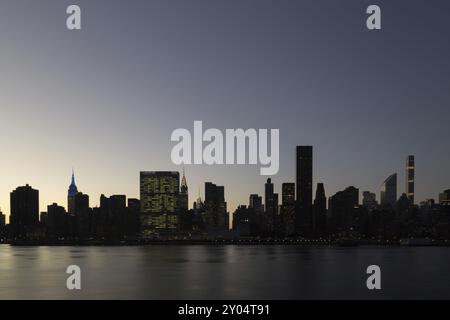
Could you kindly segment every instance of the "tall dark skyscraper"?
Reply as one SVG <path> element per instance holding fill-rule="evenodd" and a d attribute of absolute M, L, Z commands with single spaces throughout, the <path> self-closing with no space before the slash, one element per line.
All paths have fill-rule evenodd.
<path fill-rule="evenodd" d="M 295 234 L 295 222 L 296 224 L 295 217 L 295 183 L 282 183 L 282 204 L 280 209 L 281 223 L 282 224 L 281 229 L 281 233 L 285 235 L 290 236 Z"/>
<path fill-rule="evenodd" d="M 384 181 L 384 182 L 381 187 L 380 194 L 380 201 L 381 205 L 386 206 L 390 206 L 394 209 L 396 204 L 397 198 L 397 174 L 395 173 L 391 175 Z"/>
<path fill-rule="evenodd" d="M 320 235 L 325 233 L 326 228 L 327 219 L 326 200 L 325 191 L 323 183 L 318 183 L 317 186 L 313 209 L 313 228 L 315 233 Z"/>
<path fill-rule="evenodd" d="M 85 239 L 89 237 L 91 232 L 91 209 L 89 206 L 89 196 L 86 194 L 81 193 L 83 192 L 79 192 L 75 195 L 74 202 L 74 207 L 75 225 L 76 223 L 75 231 L 77 236 L 82 239 Z"/>
<path fill-rule="evenodd" d="M 75 213 L 75 197 L 78 192 L 77 186 L 76 186 L 75 182 L 75 178 L 73 170 L 72 169 L 72 174 L 71 183 L 68 190 L 68 213 L 72 215 L 76 214 Z"/>
<path fill-rule="evenodd" d="M 303 233 L 311 231 L 312 223 L 312 194 L 313 172 L 313 146 L 297 146 L 296 149 L 296 205 L 296 218 L 297 232 Z"/>
<path fill-rule="evenodd" d="M 273 232 L 275 228 L 275 223 L 276 217 L 278 213 L 278 194 L 274 192 L 274 186 L 270 178 L 268 178 L 266 183 L 265 186 L 265 206 L 266 220 L 267 228 L 269 232 Z"/>
<path fill-rule="evenodd" d="M 150 236 L 155 231 L 175 231 L 178 227 L 178 203 L 180 179 L 179 178 L 179 172 L 159 171 L 145 171 L 140 173 L 140 189 L 141 211 L 141 229 L 143 237 Z"/>
<path fill-rule="evenodd" d="M 271 180 L 271 178 L 268 178 L 266 183 L 265 186 L 265 209 L 266 213 L 272 212 L 273 210 L 273 202 L 274 190 L 274 186 Z"/>
<path fill-rule="evenodd" d="M 410 155 L 407 157 L 406 164 L 406 178 L 405 176 L 406 182 L 406 194 L 410 204 L 414 204 L 414 188 L 415 168 L 415 159 L 414 155 Z"/>
<path fill-rule="evenodd" d="M 218 186 L 210 182 L 206 182 L 205 185 L 205 223 L 206 227 L 210 232 L 223 231 L 229 229 L 229 224 L 227 210 L 227 204 L 225 201 L 224 190 L 224 186 Z"/>
<path fill-rule="evenodd" d="M 30 236 L 39 222 L 39 191 L 34 189 L 27 184 L 26 186 L 16 188 L 15 190 L 10 193 L 10 211 L 11 209 L 10 222 L 14 237 L 19 238 Z"/>

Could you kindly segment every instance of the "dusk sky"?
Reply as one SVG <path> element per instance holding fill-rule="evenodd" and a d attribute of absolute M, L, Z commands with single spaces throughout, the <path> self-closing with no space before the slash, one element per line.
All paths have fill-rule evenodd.
<path fill-rule="evenodd" d="M 450 30 L 448 1 L 341 1 L 193 0 L 71 1 L 49 0 L 1 0 L 0 9 L 0 208 L 9 216 L 9 193 L 18 186 L 29 184 L 40 191 L 40 207 L 43 212 L 53 201 L 66 206 L 71 171 L 74 166 L 79 191 L 90 195 L 91 206 L 98 205 L 100 195 L 125 194 L 129 197 L 139 197 L 139 170 L 183 170 L 171 162 L 171 132 L 179 127 L 193 130 L 193 120 L 202 120 L 204 128 L 275 128 L 280 129 L 280 171 L 272 178 L 276 191 L 281 193 L 281 182 L 295 182 L 295 145 L 314 145 L 314 190 L 317 182 L 324 182 L 327 197 L 350 185 L 379 194 L 380 184 L 392 173 L 398 173 L 398 194 L 404 193 L 405 157 L 410 154 L 416 155 L 416 202 L 436 196 L 450 185 L 450 149 L 448 145 L 450 110 Z M 250 193 L 263 195 L 266 176 L 259 176 L 259 165 L 221 166 L 192 165 L 185 167 L 191 203 L 197 198 L 199 187 L 203 196 L 205 180 L 224 185 L 230 213 L 239 204 L 247 204 Z M 78 4 L 82 11 L 82 31 L 66 30 L 66 9 L 69 4 Z M 370 31 L 366 28 L 366 7 L 371 4 L 380 5 L 382 12 L 382 30 Z"/>

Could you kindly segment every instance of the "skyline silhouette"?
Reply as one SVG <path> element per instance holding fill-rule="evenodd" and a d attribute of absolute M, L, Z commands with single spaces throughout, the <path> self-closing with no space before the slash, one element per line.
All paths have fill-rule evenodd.
<path fill-rule="evenodd" d="M 401 174 L 395 172 L 387 176 L 387 177 L 377 190 L 367 190 L 359 188 L 358 197 L 361 198 L 365 192 L 369 192 L 375 194 L 377 202 L 383 201 L 384 193 L 384 186 L 388 180 L 395 176 L 395 194 L 392 196 L 395 198 L 390 200 L 395 202 L 399 199 L 400 195 L 405 194 L 409 197 L 408 187 L 407 183 L 403 188 L 402 184 L 398 183 L 397 180 L 404 180 L 406 183 L 406 178 Z M 280 199 L 282 192 L 283 184 L 289 184 L 291 183 L 295 185 L 296 180 L 294 174 L 289 181 L 278 181 L 274 180 L 273 176 L 259 176 L 264 182 L 268 177 L 274 183 L 274 187 L 273 192 L 280 194 Z M 208 181 L 204 180 L 201 186 L 197 186 L 193 190 L 198 190 L 198 194 L 195 195 L 191 194 L 188 195 L 187 205 L 188 209 L 193 209 L 193 203 L 199 198 L 205 199 L 204 192 L 201 191 L 204 185 Z M 311 186 L 311 190 L 305 192 L 309 192 L 306 197 L 310 197 L 317 192 L 317 185 L 320 184 L 322 189 L 325 185 L 324 191 L 326 197 L 332 196 L 334 194 L 329 194 L 326 189 L 327 183 L 323 181 L 319 181 Z M 63 201 L 59 202 L 55 201 L 51 201 L 48 203 L 40 203 L 39 211 L 44 212 L 48 205 L 53 204 L 57 204 L 62 205 L 67 211 L 71 211 L 69 210 L 70 204 L 67 203 L 67 198 Z M 432 199 L 438 202 L 439 196 L 442 192 L 448 189 L 448 187 L 441 190 L 433 197 L 421 199 L 416 197 L 415 201 L 414 196 L 415 192 L 413 191 L 411 200 L 413 201 L 413 204 L 418 204 L 425 201 Z M 72 167 L 69 189 L 69 194 L 73 196 L 78 192 L 77 187 L 75 183 L 75 171 Z M 258 190 L 247 190 L 247 196 L 254 194 L 263 194 L 263 183 Z M 416 167 L 414 163 L 415 156 L 408 155 L 406 159 L 408 160 L 412 157 L 413 168 L 414 166 L 413 172 L 412 181 L 415 181 Z M 7 219 L 6 221 L 9 222 L 9 212 L 1 208 L 5 207 L 0 206 L 0 212 L 6 215 Z M 313 172 L 314 166 L 315 157 L 311 155 L 313 152 L 311 148 L 311 151 L 307 151 L 311 156 L 312 165 L 311 172 Z M 191 165 L 179 165 L 178 167 L 182 167 L 183 177 L 185 179 L 185 169 L 191 167 Z M 121 194 L 125 195 L 129 198 L 139 198 L 139 196 L 131 196 L 125 193 L 120 192 L 108 195 L 114 195 Z M 236 207 L 232 207 L 231 212 L 238 208 L 239 206 L 247 204 L 247 200 L 241 203 L 237 203 Z M 338 191 L 344 189 L 349 186 L 354 186 L 359 187 L 355 184 L 351 184 L 347 185 L 342 185 Z M 34 186 L 29 183 L 17 184 L 16 187 L 27 186 Z M 299 187 L 296 192 L 296 199 L 302 196 Z M 234 200 L 225 193 L 225 198 L 231 200 L 232 203 L 236 203 L 236 200 Z M 407 170 L 406 173 L 407 175 L 411 167 L 408 167 L 409 162 L 403 167 Z M 94 200 L 92 203 L 92 207 L 98 206 L 100 203 Z M 317 181 L 313 175 L 307 178 L 313 181 Z M 109 194 L 101 191 L 96 191 L 101 195 L 107 195 Z M 413 190 L 418 185 L 413 183 Z M 301 162 L 297 162 L 297 167 L 300 166 Z M 217 182 L 213 177 L 212 181 Z M 314 204 L 312 200 L 310 205 Z M 137 185 L 137 189 L 139 189 L 139 185 Z M 140 170 L 141 174 L 144 171 Z M 298 145 L 297 148 L 301 148 Z M 192 178 L 188 176 L 190 180 Z M 298 176 L 297 179 L 301 179 Z M 85 185 L 83 189 L 86 189 Z M 305 146 L 308 147 L 313 147 L 311 146 Z M 184 184 L 186 182 L 184 179 Z M 86 192 L 88 195 L 90 194 Z M 400 179 L 396 178 L 399 177 Z M 39 188 L 36 189 L 40 190 Z M 192 185 L 191 188 L 192 191 Z"/>
<path fill-rule="evenodd" d="M 399 186 L 395 196 L 396 200 L 404 193 L 408 194 L 406 181 L 407 181 L 406 174 L 401 174 L 406 170 L 408 170 L 404 163 L 403 171 L 400 170 L 400 175 L 396 172 L 388 175 L 387 179 L 394 175 L 396 176 L 396 186 Z M 325 193 L 327 197 L 333 195 L 328 193 L 326 188 L 327 183 L 323 181 L 318 181 L 314 174 L 315 174 L 315 167 L 313 164 L 312 168 L 313 174 L 311 178 L 313 182 L 312 187 L 311 194 L 315 194 L 317 191 L 317 184 L 325 184 Z M 283 183 L 292 183 L 296 180 L 294 175 L 289 179 L 285 181 L 277 181 L 273 178 L 279 175 L 268 176 L 276 183 L 273 190 L 281 195 Z M 381 201 L 382 197 L 382 189 L 386 181 L 380 183 L 379 188 L 375 190 L 368 190 L 359 188 L 359 197 L 361 197 L 364 192 L 370 192 L 376 194 L 377 201 Z M 231 206 L 229 208 L 233 211 L 243 204 L 247 203 L 246 201 L 240 202 L 230 196 L 226 188 L 225 198 L 230 199 Z M 433 196 L 421 199 L 417 197 L 417 192 L 414 191 L 415 196 L 418 201 L 414 201 L 414 195 L 412 199 L 415 204 L 431 199 L 438 200 L 439 194 L 449 187 L 444 187 Z M 39 210 L 43 213 L 48 205 L 56 203 L 61 204 L 68 210 L 68 206 L 65 200 L 60 202 L 51 200 L 51 198 L 47 196 L 51 201 L 47 203 L 42 203 L 40 200 L 40 206 Z M 267 176 L 259 176 L 256 172 L 255 176 L 263 181 L 258 190 L 246 191 L 248 195 L 256 193 L 263 193 L 263 184 L 267 177 Z M 139 196 L 134 194 L 130 195 L 123 192 L 108 193 L 100 191 L 97 191 L 93 194 L 99 194 L 98 199 L 103 195 L 107 194 L 111 195 L 120 194 L 125 194 L 130 198 L 139 198 Z M 196 177 L 203 183 L 195 188 L 198 189 L 198 194 L 192 197 L 196 198 L 200 197 L 204 198 L 204 194 L 201 191 L 206 180 L 202 180 L 202 178 Z M 9 214 L 10 210 L 5 210 L 5 208 L 11 209 L 8 206 L 0 206 L 0 212 L 6 215 L 6 221 L 9 222 Z M 176 168 L 182 167 L 183 174 L 186 168 L 190 168 L 197 165 L 177 165 Z M 101 202 L 96 198 L 91 198 L 93 206 L 98 206 Z M 72 184 L 74 183 L 74 168 L 72 167 L 71 183 L 69 188 L 73 188 Z M 191 209 L 193 203 L 192 198 L 188 198 L 188 208 Z M 24 182 L 26 183 L 15 185 L 18 186 L 33 185 L 30 183 Z M 347 187 L 343 185 L 338 188 L 337 192 Z M 413 188 L 417 189 L 417 185 L 421 190 L 420 184 L 415 184 Z M 243 165 L 246 167 L 258 167 L 255 165 Z M 357 186 L 355 183 L 351 183 L 346 186 Z M 416 170 L 414 169 L 413 180 L 416 176 Z M 71 193 L 77 193 L 76 186 L 74 191 L 73 189 Z M 226 166 L 230 168 L 230 169 L 236 165 Z M 214 177 L 208 180 L 216 181 Z M 206 166 L 207 167 L 216 167 L 216 165 Z M 89 189 L 89 186 L 84 186 L 84 188 Z M 313 163 L 317 160 L 314 158 Z M 200 167 L 204 167 L 204 165 L 200 165 Z M 135 188 L 139 190 L 139 186 Z M 191 179 L 194 177 L 188 177 Z M 297 198 L 299 195 L 297 192 Z M 419 168 L 420 173 L 421 168 Z"/>
<path fill-rule="evenodd" d="M 264 181 L 269 177 L 275 184 L 274 190 L 281 195 L 282 188 L 282 184 L 290 183 L 295 184 L 295 177 L 293 176 L 290 180 L 286 181 L 275 181 L 273 176 L 259 176 Z M 208 181 L 204 180 L 202 185 L 197 186 L 198 194 L 194 195 L 190 194 L 188 202 L 188 207 L 190 210 L 193 206 L 192 203 L 199 197 L 204 199 L 204 192 L 201 191 L 204 184 Z M 383 198 L 381 197 L 383 185 L 387 181 L 384 181 L 377 190 L 362 190 L 360 187 L 359 196 L 362 196 L 364 192 L 368 191 L 375 194 L 378 202 Z M 78 192 L 77 187 L 75 184 L 75 171 L 73 167 L 72 169 L 69 187 L 69 193 L 73 193 L 71 194 L 74 195 Z M 396 188 L 396 192 L 394 201 L 398 200 L 399 196 L 396 194 L 400 195 L 404 193 L 407 194 L 408 189 L 402 187 L 397 181 L 395 182 Z M 431 199 L 438 200 L 439 194 L 449 188 L 442 188 L 434 197 L 421 199 L 417 202 L 413 198 L 414 204 L 418 204 L 423 201 Z M 42 207 L 46 208 L 46 206 L 55 203 L 62 205 L 68 210 L 69 206 L 67 203 L 66 198 L 65 201 L 60 202 L 52 201 L 47 204 L 41 204 L 40 212 Z M 311 196 L 317 192 L 317 184 L 325 185 L 325 192 L 326 190 L 326 182 L 321 181 L 312 186 Z M 248 195 L 257 194 L 257 190 L 248 190 Z M 402 174 L 398 175 L 396 171 L 395 173 L 389 175 L 386 180 L 391 178 L 393 175 L 397 176 L 402 177 Z M 191 166 L 176 166 L 178 167 L 182 167 L 183 177 L 185 177 L 185 168 Z M 17 184 L 16 187 L 19 187 L 28 185 L 32 186 L 31 184 L 26 182 L 27 183 Z M 355 186 L 355 184 L 351 184 L 346 186 L 343 185 L 339 190 L 341 190 L 348 186 Z M 263 194 L 263 185 L 261 185 L 258 192 Z M 114 194 L 124 194 L 131 198 L 140 198 L 136 197 L 130 196 L 122 192 Z M 1 208 L 5 207 L 0 206 L 0 212 L 4 213 L 8 212 Z M 247 202 L 243 203 L 238 203 L 234 210 L 240 205 L 247 203 Z M 108 194 L 97 190 L 102 195 Z M 326 193 L 327 197 L 332 194 Z M 299 195 L 297 192 L 297 198 Z M 193 197 L 195 200 L 192 201 Z M 96 204 L 95 200 L 93 203 Z M 218 182 L 213 179 L 213 181 Z M 139 186 L 136 187 L 139 189 Z M 403 178 L 405 181 L 407 180 Z"/>
<path fill-rule="evenodd" d="M 264 200 L 254 190 L 247 192 L 248 202 L 239 204 L 236 209 L 229 210 L 225 193 L 226 187 L 205 181 L 204 198 L 198 197 L 190 208 L 189 203 L 189 186 L 184 167 L 182 178 L 179 171 L 140 171 L 140 196 L 138 200 L 121 193 L 107 197 L 102 193 L 99 206 L 91 205 L 89 196 L 78 189 L 73 168 L 70 185 L 67 190 L 66 206 L 54 202 L 47 205 L 47 211 L 39 213 L 39 191 L 28 184 L 18 187 L 10 193 L 11 209 L 8 230 L 2 235 L 8 239 L 43 239 L 59 241 L 60 238 L 77 241 L 95 239 L 140 241 L 154 238 L 161 239 L 168 235 L 177 237 L 188 231 L 188 240 L 192 237 L 191 233 L 216 238 L 234 236 L 227 231 L 232 230 L 237 236 L 266 237 L 286 237 L 299 236 L 311 239 L 323 238 L 334 239 L 341 237 L 359 238 L 380 237 L 385 240 L 409 237 L 426 236 L 449 239 L 448 214 L 450 199 L 450 189 L 442 190 L 437 199 L 423 199 L 418 207 L 414 201 L 416 161 L 414 155 L 405 156 L 405 173 L 407 182 L 403 191 L 398 192 L 397 173 L 391 174 L 383 183 L 378 201 L 375 193 L 368 190 L 361 190 L 353 185 L 344 188 L 334 194 L 327 195 L 324 183 L 318 183 L 314 199 L 312 190 L 314 159 L 313 146 L 296 146 L 295 183 L 283 182 L 281 196 L 275 191 L 272 179 L 266 178 Z"/>

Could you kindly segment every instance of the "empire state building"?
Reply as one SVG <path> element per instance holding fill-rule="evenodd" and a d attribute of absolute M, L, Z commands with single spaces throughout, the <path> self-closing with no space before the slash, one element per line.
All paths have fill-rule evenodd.
<path fill-rule="evenodd" d="M 75 212 L 75 197 L 78 192 L 75 182 L 74 172 L 72 170 L 72 174 L 71 183 L 68 190 L 68 213 L 73 215 Z"/>

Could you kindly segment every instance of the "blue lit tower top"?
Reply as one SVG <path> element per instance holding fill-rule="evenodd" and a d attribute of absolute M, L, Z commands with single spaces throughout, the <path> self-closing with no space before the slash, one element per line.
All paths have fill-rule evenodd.
<path fill-rule="evenodd" d="M 68 190 L 68 206 L 67 204 L 69 214 L 74 214 L 75 208 L 75 197 L 78 192 L 77 185 L 76 187 L 75 181 L 74 172 L 72 169 L 72 174 L 71 183 Z"/>
<path fill-rule="evenodd" d="M 74 197 L 78 192 L 77 187 L 75 183 L 75 179 L 74 172 L 72 169 L 72 174 L 71 183 L 69 187 L 68 193 L 68 197 Z"/>

